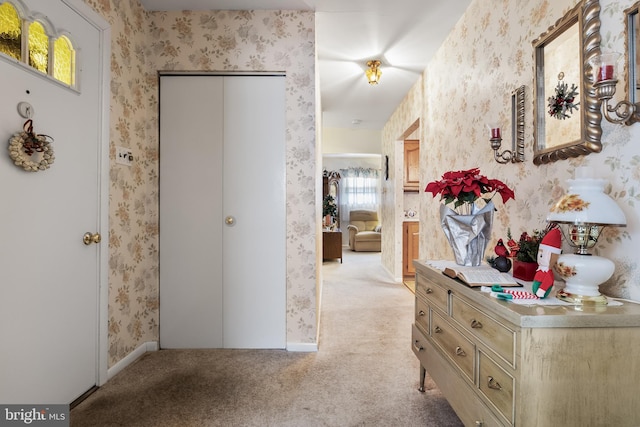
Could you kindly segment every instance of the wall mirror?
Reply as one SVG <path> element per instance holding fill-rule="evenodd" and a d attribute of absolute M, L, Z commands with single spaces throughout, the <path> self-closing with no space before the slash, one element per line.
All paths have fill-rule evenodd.
<path fill-rule="evenodd" d="M 340 226 L 339 188 L 339 184 L 340 174 L 333 174 L 329 179 L 328 187 L 329 185 L 328 193 L 334 198 L 336 205 L 336 210 L 337 214 L 334 220 L 337 228 L 341 227 Z"/>
<path fill-rule="evenodd" d="M 640 78 L 639 74 L 640 66 L 640 53 L 637 45 L 640 40 L 640 17 L 639 13 L 640 7 L 640 2 L 638 2 L 625 11 L 626 27 L 625 47 L 627 64 L 627 78 L 626 90 L 628 95 L 627 99 L 632 103 L 640 102 Z"/>
<path fill-rule="evenodd" d="M 339 188 L 339 184 L 341 177 L 340 173 L 337 171 L 331 171 L 323 170 L 323 198 L 327 195 L 331 195 L 335 201 L 336 207 L 336 215 L 334 219 L 337 228 L 341 227 L 340 226 L 340 213 Z"/>
<path fill-rule="evenodd" d="M 538 165 L 587 154 L 601 151 L 601 121 L 600 102 L 596 99 L 593 87 L 593 81 L 587 60 L 600 53 L 600 6 L 598 0 L 582 0 L 537 39 L 533 43 L 535 59 L 534 136 L 534 163 Z"/>

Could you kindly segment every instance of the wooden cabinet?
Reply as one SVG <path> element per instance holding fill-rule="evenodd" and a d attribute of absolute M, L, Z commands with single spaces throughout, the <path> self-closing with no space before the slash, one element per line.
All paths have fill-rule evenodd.
<path fill-rule="evenodd" d="M 495 299 L 475 288 L 471 288 L 416 260 L 415 322 L 412 328 L 413 351 L 421 363 L 421 387 L 423 391 L 426 372 L 431 376 L 466 426 L 585 426 L 640 426 L 640 411 L 637 404 L 637 389 L 640 379 L 640 304 L 625 303 L 620 306 L 590 307 L 523 305 Z"/>
<path fill-rule="evenodd" d="M 403 224 L 403 278 L 411 277 L 415 276 L 415 269 L 413 263 L 414 260 L 419 258 L 419 221 L 405 221 Z"/>
<path fill-rule="evenodd" d="M 405 192 L 418 192 L 419 190 L 420 179 L 419 154 L 419 140 L 404 140 L 404 179 L 403 184 Z"/>
<path fill-rule="evenodd" d="M 323 231 L 323 260 L 335 259 L 339 258 L 342 264 L 342 232 L 338 229 L 339 230 L 327 231 Z"/>

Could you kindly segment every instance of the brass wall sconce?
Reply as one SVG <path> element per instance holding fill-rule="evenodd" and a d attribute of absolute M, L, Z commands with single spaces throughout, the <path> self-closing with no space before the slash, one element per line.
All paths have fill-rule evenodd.
<path fill-rule="evenodd" d="M 382 63 L 378 60 L 371 60 L 367 62 L 368 69 L 365 72 L 369 85 L 376 85 L 379 83 L 382 73 L 379 67 Z"/>
<path fill-rule="evenodd" d="M 623 100 L 619 102 L 614 106 L 610 105 L 610 101 L 613 97 L 616 91 L 616 86 L 618 82 L 617 75 L 617 64 L 622 54 L 613 52 L 595 56 L 589 62 L 592 68 L 595 94 L 597 99 L 602 102 L 602 109 L 604 117 L 610 122 L 616 124 L 623 124 L 628 126 L 640 121 L 640 103 L 633 103 L 627 100 Z M 613 117 L 611 113 L 616 114 Z"/>
<path fill-rule="evenodd" d="M 497 124 L 489 124 L 490 136 L 490 141 L 491 147 L 494 152 L 494 159 L 500 164 L 524 162 L 524 103 L 525 99 L 524 94 L 525 86 L 521 86 L 512 93 L 512 149 L 499 153 L 502 139 L 500 126 Z"/>

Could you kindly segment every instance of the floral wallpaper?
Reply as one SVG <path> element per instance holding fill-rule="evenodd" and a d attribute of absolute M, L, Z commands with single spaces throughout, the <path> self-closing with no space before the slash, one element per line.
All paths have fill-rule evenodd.
<path fill-rule="evenodd" d="M 197 12 L 146 12 L 138 0 L 84 0 L 111 24 L 111 137 L 109 269 L 109 366 L 112 366 L 143 343 L 158 340 L 159 290 L 158 259 L 158 123 L 157 74 L 158 70 L 213 71 L 286 71 L 287 164 L 287 343 L 315 344 L 317 333 L 316 296 L 316 252 L 315 229 L 316 205 L 315 102 L 315 41 L 313 13 L 296 11 L 219 11 Z M 137 160 L 130 169 L 115 164 L 115 145 L 131 148 Z"/>
<path fill-rule="evenodd" d="M 423 187 L 447 171 L 479 167 L 487 177 L 503 180 L 515 190 L 516 199 L 505 204 L 498 200 L 493 233 L 493 242 L 505 237 L 509 227 L 516 236 L 523 231 L 545 228 L 547 212 L 566 190 L 566 180 L 572 178 L 576 166 L 591 166 L 596 175 L 609 181 L 606 191 L 615 199 L 626 215 L 627 227 L 607 227 L 595 251 L 615 261 L 616 267 L 615 275 L 600 288 L 607 295 L 640 301 L 640 273 L 636 248 L 640 241 L 639 221 L 640 209 L 640 126 L 613 125 L 603 120 L 603 151 L 599 153 L 539 166 L 533 165 L 533 106 L 534 62 L 532 42 L 567 11 L 577 4 L 577 0 L 490 1 L 474 0 L 426 69 L 422 77 L 393 115 L 383 130 L 383 155 L 395 153 L 394 145 L 402 134 L 418 117 L 421 122 L 421 161 L 421 183 Z M 485 123 L 497 120 L 510 126 L 510 93 L 523 83 L 526 88 L 526 143 L 524 163 L 501 165 L 494 161 Z M 423 192 L 420 209 L 421 242 L 420 247 L 421 258 L 450 259 L 452 254 L 439 225 L 438 200 Z M 602 40 L 603 49 L 624 52 L 624 10 L 633 4 L 634 0 L 601 0 Z M 399 253 L 392 247 L 401 236 L 386 234 L 383 243 L 383 262 L 389 271 L 397 271 Z M 393 188 L 388 188 L 384 195 L 383 224 L 395 215 Z"/>
<path fill-rule="evenodd" d="M 153 70 L 286 71 L 286 142 L 287 156 L 286 160 L 287 270 L 287 343 L 300 344 L 315 343 L 317 334 L 316 297 L 316 264 L 315 219 L 316 215 L 315 94 L 315 38 L 313 13 L 297 11 L 219 11 L 209 12 L 152 13 L 149 28 L 153 40 L 149 45 L 155 61 Z"/>
<path fill-rule="evenodd" d="M 402 159 L 404 153 L 402 140 L 409 139 L 421 139 L 420 149 L 421 153 L 427 148 L 421 135 L 422 129 L 420 111 L 422 107 L 422 79 L 421 77 L 408 93 L 392 116 L 382 132 L 382 156 L 389 155 L 390 180 L 382 180 L 380 212 L 382 229 L 386 231 L 382 235 L 382 246 L 381 259 L 383 265 L 397 281 L 401 281 L 403 276 L 402 269 L 402 220 L 404 211 L 403 168 L 404 161 Z M 420 202 L 413 199 L 414 206 L 419 206 Z M 421 169 L 423 168 L 421 160 Z"/>

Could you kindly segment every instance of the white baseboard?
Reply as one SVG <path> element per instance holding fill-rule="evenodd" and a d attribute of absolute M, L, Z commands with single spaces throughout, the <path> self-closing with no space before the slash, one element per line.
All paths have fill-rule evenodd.
<path fill-rule="evenodd" d="M 139 358 L 147 352 L 158 351 L 158 342 L 153 341 L 143 343 L 113 366 L 107 370 L 107 380 L 110 379 Z"/>
<path fill-rule="evenodd" d="M 112 378 L 147 352 L 159 351 L 158 342 L 153 341 L 143 343 L 138 347 L 118 362 L 107 371 L 107 380 Z M 287 343 L 286 350 L 293 352 L 318 352 L 318 343 Z"/>
<path fill-rule="evenodd" d="M 318 350 L 318 344 L 316 343 L 287 343 L 287 345 L 286 350 L 292 352 L 317 352 Z"/>
<path fill-rule="evenodd" d="M 401 277 L 395 277 L 393 273 L 384 265 L 382 265 L 382 266 L 384 270 L 388 275 L 389 278 L 393 280 L 397 283 L 401 283 L 403 282 L 403 278 Z"/>

